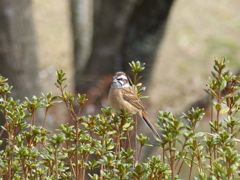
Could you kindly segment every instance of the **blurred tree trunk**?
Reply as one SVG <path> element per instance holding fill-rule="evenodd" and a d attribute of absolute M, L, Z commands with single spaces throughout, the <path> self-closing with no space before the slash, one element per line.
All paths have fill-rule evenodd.
<path fill-rule="evenodd" d="M 101 87 L 111 84 L 112 74 L 119 70 L 127 72 L 130 76 L 129 62 L 138 60 L 146 63 L 147 67 L 143 74 L 144 76 L 143 82 L 147 83 L 149 80 L 157 51 L 163 35 L 169 12 L 174 0 L 120 0 L 71 0 L 72 25 L 73 33 L 75 59 L 74 60 L 76 71 L 75 78 L 76 92 L 85 93 L 91 93 L 94 88 L 99 88 L 94 91 L 95 93 L 100 92 L 97 96 L 103 96 L 104 90 L 101 90 Z M 106 77 L 111 74 L 111 78 Z"/>
<path fill-rule="evenodd" d="M 0 3 L 0 74 L 5 77 L 9 79 L 9 85 L 13 86 L 12 92 L 11 96 L 16 99 L 24 100 L 24 97 L 30 97 L 33 95 L 40 95 L 40 87 L 38 75 L 38 62 L 36 50 L 35 34 L 34 29 L 32 13 L 32 7 L 31 0 L 1 0 Z M 3 117 L 0 120 L 2 123 L 4 122 Z"/>

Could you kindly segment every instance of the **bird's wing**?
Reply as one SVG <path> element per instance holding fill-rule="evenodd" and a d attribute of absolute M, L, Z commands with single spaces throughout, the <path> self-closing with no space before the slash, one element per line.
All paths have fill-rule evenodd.
<path fill-rule="evenodd" d="M 132 105 L 136 107 L 137 108 L 142 110 L 141 117 L 147 125 L 155 135 L 159 138 L 160 138 L 160 136 L 152 124 L 147 117 L 145 109 L 141 101 L 138 97 L 137 92 L 131 87 L 126 87 L 128 88 L 123 88 L 121 89 L 123 97 L 123 99 L 130 103 Z"/>
<path fill-rule="evenodd" d="M 138 96 L 136 91 L 131 87 L 126 87 L 128 88 L 123 88 L 121 89 L 123 97 L 123 99 L 130 103 L 132 105 L 139 109 L 143 110 L 144 112 L 145 110 L 145 109 L 142 102 L 141 101 Z"/>

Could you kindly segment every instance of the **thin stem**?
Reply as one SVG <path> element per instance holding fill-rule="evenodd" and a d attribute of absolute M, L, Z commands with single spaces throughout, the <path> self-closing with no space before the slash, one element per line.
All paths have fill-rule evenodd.
<path fill-rule="evenodd" d="M 135 114 L 134 119 L 134 149 L 135 151 L 134 158 L 135 163 L 137 159 L 137 117 Z M 134 81 L 133 82 L 135 86 L 137 82 L 137 72 L 134 76 Z"/>
<path fill-rule="evenodd" d="M 56 173 L 55 171 L 56 175 L 56 179 L 58 179 L 59 174 L 58 176 L 58 161 L 57 150 L 57 146 L 55 149 L 55 156 L 54 154 L 55 158 L 55 169 Z"/>
<path fill-rule="evenodd" d="M 49 108 L 46 108 L 44 117 L 44 121 L 43 128 L 47 127 L 46 126 L 46 119 Z"/>
<path fill-rule="evenodd" d="M 21 158 L 21 163 L 23 170 L 22 178 L 28 179 L 27 178 L 27 167 L 25 167 L 25 160 Z"/>
<path fill-rule="evenodd" d="M 221 87 L 219 84 L 218 88 L 217 99 L 217 103 L 220 104 L 221 104 Z M 219 134 L 219 130 L 220 116 L 220 110 L 217 110 L 217 134 Z M 221 69 L 219 73 L 218 74 L 218 78 L 220 82 L 222 79 L 221 75 L 222 73 Z"/>
<path fill-rule="evenodd" d="M 78 149 L 77 151 L 79 144 L 79 128 L 78 130 L 79 125 L 79 121 L 76 120 L 75 129 L 76 127 L 76 146 L 75 161 L 76 167 L 75 171 L 76 175 L 76 179 L 79 179 L 79 166 L 78 162 L 79 156 Z"/>
<path fill-rule="evenodd" d="M 171 150 L 172 148 L 172 144 L 170 143 L 170 163 L 172 174 L 172 180 L 174 180 L 175 172 L 175 168 L 174 164 L 175 160 L 175 152 Z M 173 148 L 175 149 L 175 143 L 176 145 L 175 141 L 173 144 Z"/>
<path fill-rule="evenodd" d="M 106 134 L 104 134 L 106 133 L 102 134 L 102 138 L 101 143 L 102 146 L 106 144 L 105 143 Z M 102 164 L 100 164 L 100 172 L 103 171 L 104 167 L 104 165 Z M 100 180 L 103 180 L 103 176 L 101 172 L 100 175 Z M 102 157 L 102 153 L 99 158 L 100 160 Z M 116 146 L 116 148 L 117 148 L 117 147 Z"/>
<path fill-rule="evenodd" d="M 138 158 L 138 162 L 140 160 L 140 156 L 142 151 L 143 146 L 141 146 L 139 151 Z"/>
<path fill-rule="evenodd" d="M 30 130 L 30 134 L 32 134 L 32 126 L 35 125 L 35 109 L 32 109 L 31 111 L 32 115 L 30 120 L 31 124 Z"/>
<path fill-rule="evenodd" d="M 76 178 L 76 173 L 73 166 L 71 158 L 69 158 L 70 168 L 73 173 L 73 174 Z"/>
<path fill-rule="evenodd" d="M 78 114 L 77 112 L 77 117 L 80 117 L 81 110 L 82 108 L 82 104 L 80 104 L 79 107 Z"/>
<path fill-rule="evenodd" d="M 211 115 L 210 119 L 213 124 L 213 106 L 214 106 L 211 102 L 210 111 L 210 117 Z M 211 101 L 213 101 L 214 97 L 213 93 L 211 96 Z M 210 130 L 211 133 L 214 133 L 212 131 L 212 127 Z"/>
<path fill-rule="evenodd" d="M 194 157 L 192 156 L 191 164 L 190 167 L 190 171 L 188 180 L 191 180 L 192 173 L 193 165 Z"/>
<path fill-rule="evenodd" d="M 210 146 L 209 150 L 210 156 L 210 163 L 209 161 L 210 165 L 210 169 L 211 173 L 210 174 L 212 175 L 213 170 L 212 157 L 212 148 Z"/>
<path fill-rule="evenodd" d="M 65 97 L 64 94 L 64 90 L 61 84 L 60 88 L 60 92 L 61 91 L 64 102 L 70 115 L 72 120 L 75 121 L 77 121 L 77 115 L 72 111 L 69 109 L 73 109 L 67 102 Z"/>
<path fill-rule="evenodd" d="M 85 163 L 87 162 L 88 156 L 89 155 L 85 156 L 82 157 L 83 163 L 82 177 L 83 180 L 85 177 L 86 167 Z"/>
<path fill-rule="evenodd" d="M 135 152 L 134 156 L 134 160 L 136 163 L 137 157 L 137 117 L 135 114 L 134 119 L 134 123 L 135 121 L 134 126 L 134 148 Z"/>
<path fill-rule="evenodd" d="M 127 138 L 128 142 L 128 148 L 132 149 L 131 148 L 131 140 L 130 142 L 131 136 L 131 132 L 127 132 L 127 136 L 128 140 Z"/>
<path fill-rule="evenodd" d="M 184 161 L 182 161 L 180 165 L 179 170 L 178 169 L 177 175 L 179 175 L 181 170 L 184 163 Z M 186 157 L 187 153 L 187 151 L 184 156 L 184 159 Z"/>
<path fill-rule="evenodd" d="M 217 120 L 217 124 L 216 127 L 217 125 L 216 129 L 218 135 L 219 134 L 219 130 L 220 120 L 220 109 L 217 110 L 217 116 L 216 114 L 217 118 L 216 116 Z M 221 104 L 221 92 L 220 88 L 221 88 L 219 84 L 218 88 L 217 99 L 217 103 L 220 104 Z M 221 77 L 221 75 L 222 73 L 220 69 L 220 71 L 218 75 L 219 82 L 222 78 Z M 213 151 L 215 152 L 215 158 L 218 158 L 219 157 L 219 153 L 217 151 Z M 217 147 L 218 147 L 218 145 L 214 146 Z"/>
<path fill-rule="evenodd" d="M 103 164 L 101 164 L 100 167 L 100 173 L 103 169 Z M 103 180 L 103 176 L 101 172 L 100 175 L 100 180 Z"/>
<path fill-rule="evenodd" d="M 185 139 L 185 141 L 184 141 L 184 145 L 182 146 L 181 152 L 183 152 L 187 141 L 187 139 Z M 181 159 L 178 160 L 175 166 L 175 168 L 177 167 Z M 183 156 L 183 160 L 186 156 L 187 155 L 187 152 L 185 152 L 185 155 Z M 181 168 L 179 168 L 179 171 L 178 172 L 180 172 L 180 170 Z M 180 167 L 183 165 L 180 165 Z M 178 174 L 179 174 L 179 173 Z"/>
<path fill-rule="evenodd" d="M 165 153 L 166 155 L 165 145 L 163 145 L 163 149 L 162 152 L 163 150 L 162 159 L 163 163 L 165 163 L 165 156 L 166 158 Z"/>
<path fill-rule="evenodd" d="M 11 145 L 12 138 L 11 137 L 10 131 L 7 131 L 8 135 L 8 145 L 11 149 L 12 154 L 11 152 L 9 156 L 10 161 L 8 165 L 8 179 L 11 180 L 12 178 L 12 164 L 14 159 L 13 155 L 14 149 L 13 150 L 13 145 Z M 9 123 L 7 123 L 7 127 L 9 127 Z"/>
<path fill-rule="evenodd" d="M 198 144 L 198 141 L 196 137 L 195 138 L 195 139 L 197 147 L 196 147 L 197 149 L 197 153 L 198 157 L 197 158 L 199 162 L 199 167 L 201 171 L 202 173 L 203 171 L 203 169 L 201 161 L 202 163 L 201 158 L 201 156 Z M 194 136 L 196 133 L 195 125 L 197 124 L 195 124 L 193 128 L 193 132 Z"/>
<path fill-rule="evenodd" d="M 116 142 L 117 142 L 116 145 L 115 152 L 116 154 L 119 150 L 120 152 L 120 134 L 117 135 L 117 139 Z"/>

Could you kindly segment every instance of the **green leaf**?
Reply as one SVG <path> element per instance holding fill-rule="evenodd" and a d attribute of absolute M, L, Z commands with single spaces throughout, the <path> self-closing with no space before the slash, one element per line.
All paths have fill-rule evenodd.
<path fill-rule="evenodd" d="M 227 86 L 227 81 L 225 80 L 224 79 L 221 83 L 220 90 L 221 92 L 224 88 L 225 90 L 226 84 Z"/>
<path fill-rule="evenodd" d="M 216 110 L 218 111 L 222 108 L 221 104 L 217 103 L 215 106 Z"/>
<path fill-rule="evenodd" d="M 64 159 L 68 157 L 67 153 L 64 154 L 59 156 L 58 155 L 58 159 Z"/>
<path fill-rule="evenodd" d="M 217 79 L 217 77 L 216 72 L 215 74 L 212 70 L 211 72 L 212 74 L 215 79 Z"/>
<path fill-rule="evenodd" d="M 224 114 L 228 112 L 230 108 L 229 107 L 225 107 L 227 108 L 224 108 L 220 110 L 220 114 Z"/>
<path fill-rule="evenodd" d="M 202 137 L 206 134 L 203 132 L 199 132 L 197 133 L 192 137 Z"/>
<path fill-rule="evenodd" d="M 131 123 L 126 123 L 123 125 L 123 129 L 125 129 L 131 126 Z"/>

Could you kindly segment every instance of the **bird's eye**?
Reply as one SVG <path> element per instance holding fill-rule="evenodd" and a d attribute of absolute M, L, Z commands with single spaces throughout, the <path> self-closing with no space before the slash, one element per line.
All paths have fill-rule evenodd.
<path fill-rule="evenodd" d="M 117 80 L 124 80 L 121 78 L 117 78 Z"/>

